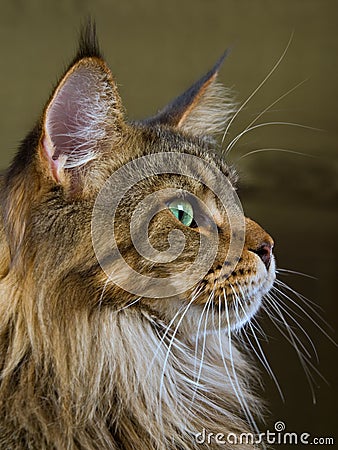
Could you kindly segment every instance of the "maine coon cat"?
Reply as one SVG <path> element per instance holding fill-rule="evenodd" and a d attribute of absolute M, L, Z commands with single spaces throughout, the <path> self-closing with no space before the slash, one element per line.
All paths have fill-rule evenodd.
<path fill-rule="evenodd" d="M 200 80 L 151 119 L 133 123 L 127 121 L 114 79 L 98 48 L 93 27 L 89 24 L 82 34 L 78 53 L 52 94 L 39 121 L 23 142 L 10 168 L 1 178 L 0 265 L 0 448 L 8 450 L 31 449 L 118 449 L 125 450 L 229 448 L 215 439 L 200 444 L 195 437 L 204 429 L 213 434 L 236 435 L 255 429 L 254 420 L 261 412 L 261 404 L 254 392 L 256 370 L 238 344 L 233 342 L 233 334 L 251 318 L 272 286 L 275 276 L 272 238 L 253 220 L 245 218 L 245 233 L 238 258 L 228 261 L 227 255 L 232 240 L 240 239 L 240 231 L 231 229 L 224 206 L 207 185 L 220 172 L 232 188 L 236 185 L 236 172 L 221 158 L 214 136 L 224 129 L 233 110 L 216 78 L 222 59 Z M 153 175 L 140 179 L 120 202 L 112 225 L 116 243 L 123 258 L 135 271 L 158 282 L 166 280 L 167 296 L 135 295 L 136 285 L 125 274 L 118 258 L 108 256 L 113 279 L 103 269 L 93 245 L 93 213 L 98 197 L 106 182 L 118 169 L 149 155 L 155 156 L 154 164 L 147 167 Z M 152 247 L 159 253 L 169 251 L 168 235 L 178 229 L 186 247 L 176 259 L 150 261 L 135 249 L 129 225 L 142 199 L 154 192 L 163 192 L 162 205 L 147 224 L 146 230 Z M 218 241 L 217 253 L 209 270 L 193 285 L 178 276 L 197 256 L 201 238 L 207 243 L 212 229 L 217 229 Z M 156 156 L 162 154 L 175 163 L 177 172 L 157 173 Z M 204 162 L 202 166 L 186 167 L 186 154 Z M 253 448 L 252 444 L 243 443 L 238 448 Z M 171 280 L 171 274 L 178 274 L 176 285 Z M 130 291 L 120 286 L 130 281 Z M 187 170 L 197 176 L 181 176 Z M 142 228 L 142 213 L 136 225 Z"/>

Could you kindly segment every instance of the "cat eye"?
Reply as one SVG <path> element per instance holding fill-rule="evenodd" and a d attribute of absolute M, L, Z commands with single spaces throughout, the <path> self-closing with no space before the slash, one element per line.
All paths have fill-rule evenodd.
<path fill-rule="evenodd" d="M 194 211 L 192 206 L 190 202 L 184 199 L 175 199 L 169 203 L 169 209 L 174 216 L 185 226 L 193 228 L 198 227 L 194 219 Z"/>

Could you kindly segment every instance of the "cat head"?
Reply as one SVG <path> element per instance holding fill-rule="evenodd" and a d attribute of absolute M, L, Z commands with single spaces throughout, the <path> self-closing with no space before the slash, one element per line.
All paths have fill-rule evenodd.
<path fill-rule="evenodd" d="M 206 75 L 152 118 L 137 122 L 128 122 L 114 79 L 98 48 L 93 27 L 89 24 L 82 35 L 78 54 L 54 90 L 37 125 L 24 141 L 7 175 L 4 224 L 7 244 L 2 264 L 3 272 L 13 270 L 24 283 L 23 290 L 33 297 L 34 293 L 56 311 L 85 308 L 89 310 L 97 308 L 147 308 L 168 322 L 172 320 L 179 308 L 185 308 L 189 332 L 196 330 L 201 311 L 211 305 L 225 327 L 238 328 L 258 310 L 263 296 L 271 288 L 275 275 L 272 239 L 257 223 L 243 216 L 235 191 L 236 177 L 234 169 L 226 164 L 217 148 L 215 136 L 224 130 L 234 110 L 227 91 L 217 83 L 217 74 L 225 54 Z"/>

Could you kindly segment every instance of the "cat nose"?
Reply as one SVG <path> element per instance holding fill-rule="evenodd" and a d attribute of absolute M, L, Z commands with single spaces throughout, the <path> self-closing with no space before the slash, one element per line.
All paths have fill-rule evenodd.
<path fill-rule="evenodd" d="M 250 249 L 250 250 L 258 255 L 264 264 L 267 270 L 268 270 L 271 262 L 272 256 L 273 243 L 272 241 L 270 242 L 265 242 L 260 245 L 258 249 Z"/>
<path fill-rule="evenodd" d="M 273 240 L 269 234 L 255 222 L 248 218 L 246 218 L 246 236 L 245 247 L 250 251 L 258 255 L 264 264 L 268 271 L 272 258 L 272 252 L 274 244 Z"/>

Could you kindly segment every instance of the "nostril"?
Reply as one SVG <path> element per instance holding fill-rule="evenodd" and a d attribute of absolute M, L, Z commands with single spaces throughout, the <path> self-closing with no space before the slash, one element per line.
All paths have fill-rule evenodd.
<path fill-rule="evenodd" d="M 273 245 L 267 243 L 263 243 L 259 248 L 255 250 L 251 249 L 250 250 L 258 255 L 268 270 L 270 265 L 272 256 L 272 251 Z"/>

